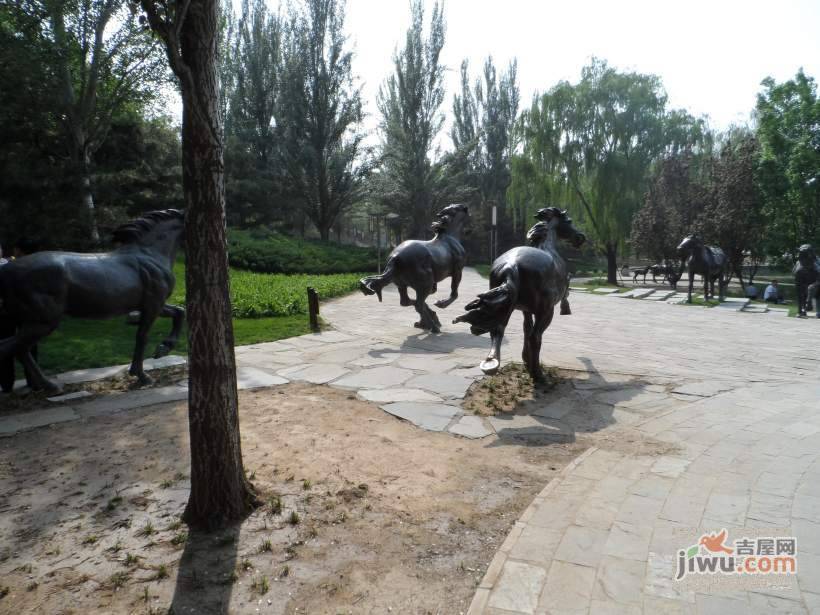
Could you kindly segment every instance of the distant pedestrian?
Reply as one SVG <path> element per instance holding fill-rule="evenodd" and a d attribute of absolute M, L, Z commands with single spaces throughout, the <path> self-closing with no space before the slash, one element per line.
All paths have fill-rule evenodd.
<path fill-rule="evenodd" d="M 764 301 L 768 303 L 773 303 L 778 304 L 783 303 L 783 297 L 779 287 L 778 280 L 773 279 L 769 285 L 766 288 L 764 292 Z"/>

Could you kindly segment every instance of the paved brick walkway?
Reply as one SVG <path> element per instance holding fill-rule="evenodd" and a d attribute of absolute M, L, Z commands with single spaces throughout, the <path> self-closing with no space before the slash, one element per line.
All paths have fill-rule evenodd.
<path fill-rule="evenodd" d="M 243 389 L 301 380 L 345 388 L 422 427 L 472 438 L 571 436 L 580 431 L 596 432 L 602 440 L 549 484 L 520 518 L 496 556 L 476 594 L 470 613 L 677 613 L 820 612 L 820 403 L 820 327 L 817 322 L 607 297 L 592 293 L 572 294 L 573 316 L 556 318 L 544 337 L 543 362 L 577 371 L 578 377 L 562 388 L 560 400 L 528 414 L 482 419 L 464 414 L 459 405 L 489 345 L 487 338 L 470 336 L 466 326 L 449 324 L 463 306 L 488 283 L 470 270 L 462 283 L 461 298 L 447 310 L 436 310 L 444 326 L 442 335 L 432 336 L 412 328 L 415 310 L 399 307 L 395 288 L 386 289 L 383 303 L 357 294 L 322 305 L 323 315 L 335 327 L 333 331 L 236 349 Z M 796 535 L 799 574 L 784 581 L 785 588 L 694 587 L 674 581 L 677 550 L 693 545 L 702 532 L 724 529 L 736 535 Z M 77 399 L 55 408 L 0 418 L 0 434 L 186 397 L 183 386 L 112 396 L 87 402 Z M 665 454 L 628 455 L 603 441 L 637 438 L 654 441 Z M 509 327 L 502 360 L 517 360 L 522 345 L 521 316 L 516 313 Z"/>

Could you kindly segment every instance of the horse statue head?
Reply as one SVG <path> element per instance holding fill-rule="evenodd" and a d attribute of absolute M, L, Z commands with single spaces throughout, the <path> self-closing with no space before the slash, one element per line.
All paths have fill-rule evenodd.
<path fill-rule="evenodd" d="M 458 234 L 470 218 L 468 206 L 464 204 L 451 204 L 439 211 L 431 226 L 432 230 L 438 235 L 445 232 L 453 234 Z"/>
<path fill-rule="evenodd" d="M 693 233 L 683 239 L 677 248 L 677 253 L 682 257 L 689 255 L 695 250 L 703 246 L 703 241 L 698 233 Z"/>
<path fill-rule="evenodd" d="M 180 238 L 184 230 L 184 211 L 176 209 L 168 209 L 148 212 L 141 217 L 120 226 L 113 233 L 113 240 L 124 246 L 137 246 L 144 249 L 158 251 L 167 256 L 172 260 L 179 244 Z"/>
<path fill-rule="evenodd" d="M 531 233 L 534 239 L 549 231 L 554 229 L 558 238 L 569 242 L 574 247 L 579 248 L 586 240 L 585 234 L 574 227 L 571 219 L 567 214 L 567 210 L 562 210 L 556 207 L 547 207 L 538 210 L 535 215 L 535 218 L 540 221 L 528 232 L 527 238 L 531 245 L 537 245 L 530 240 Z M 537 243 L 541 243 L 547 237 L 545 236 Z M 540 227 L 543 223 L 544 227 Z"/>
<path fill-rule="evenodd" d="M 814 247 L 810 244 L 803 244 L 798 249 L 797 261 L 805 267 L 816 266 L 817 260 L 817 256 Z"/>

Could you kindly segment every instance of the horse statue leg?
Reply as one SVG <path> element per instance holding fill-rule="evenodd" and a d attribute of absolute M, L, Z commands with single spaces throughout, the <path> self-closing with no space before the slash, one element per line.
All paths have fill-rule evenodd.
<path fill-rule="evenodd" d="M 15 336 L 0 342 L 0 357 L 6 357 L 15 356 L 23 365 L 29 386 L 35 390 L 43 390 L 49 393 L 59 393 L 63 387 L 58 383 L 47 379 L 29 350 L 41 339 L 49 335 L 57 327 L 50 325 L 26 323 L 17 329 Z"/>
<path fill-rule="evenodd" d="M 172 318 L 172 329 L 168 336 L 157 346 L 153 358 L 157 359 L 167 355 L 176 347 L 184 320 L 185 312 L 183 307 L 167 304 L 162 307 L 161 316 Z"/>
<path fill-rule="evenodd" d="M 397 283 L 397 288 L 399 293 L 400 299 L 400 306 L 406 307 L 414 305 L 414 302 L 409 297 L 407 293 L 407 285 L 398 285 Z"/>
<path fill-rule="evenodd" d="M 554 315 L 554 308 L 552 305 L 543 313 L 536 316 L 528 334 L 526 332 L 527 327 L 525 321 L 525 334 L 527 338 L 525 345 L 528 351 L 528 357 L 525 363 L 528 371 L 534 382 L 539 382 L 544 380 L 544 374 L 540 362 L 540 353 L 543 334 L 550 324 Z"/>
<path fill-rule="evenodd" d="M 414 324 L 415 327 L 435 333 L 439 333 L 441 324 L 437 316 L 426 304 L 427 295 L 415 288 L 416 294 L 415 308 L 420 316 L 420 320 Z"/>
<path fill-rule="evenodd" d="M 152 307 L 140 309 L 140 320 L 137 329 L 134 352 L 131 365 L 129 370 L 129 374 L 137 377 L 140 384 L 146 386 L 153 383 L 153 379 L 145 373 L 143 366 L 144 354 L 149 332 L 153 324 L 162 308 L 158 308 Z"/>
<path fill-rule="evenodd" d="M 449 297 L 435 302 L 436 306 L 442 309 L 446 308 L 458 298 L 458 289 L 462 276 L 462 271 L 458 269 L 453 272 L 451 279 L 451 293 Z"/>

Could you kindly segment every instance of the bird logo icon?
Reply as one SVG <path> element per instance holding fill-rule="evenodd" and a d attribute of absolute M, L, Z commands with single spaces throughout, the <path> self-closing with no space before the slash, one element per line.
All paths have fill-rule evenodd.
<path fill-rule="evenodd" d="M 724 545 L 724 543 L 727 537 L 727 531 L 724 527 L 720 533 L 714 534 L 704 534 L 698 543 L 703 546 L 712 553 L 724 552 L 728 554 L 733 554 L 733 549 Z"/>

